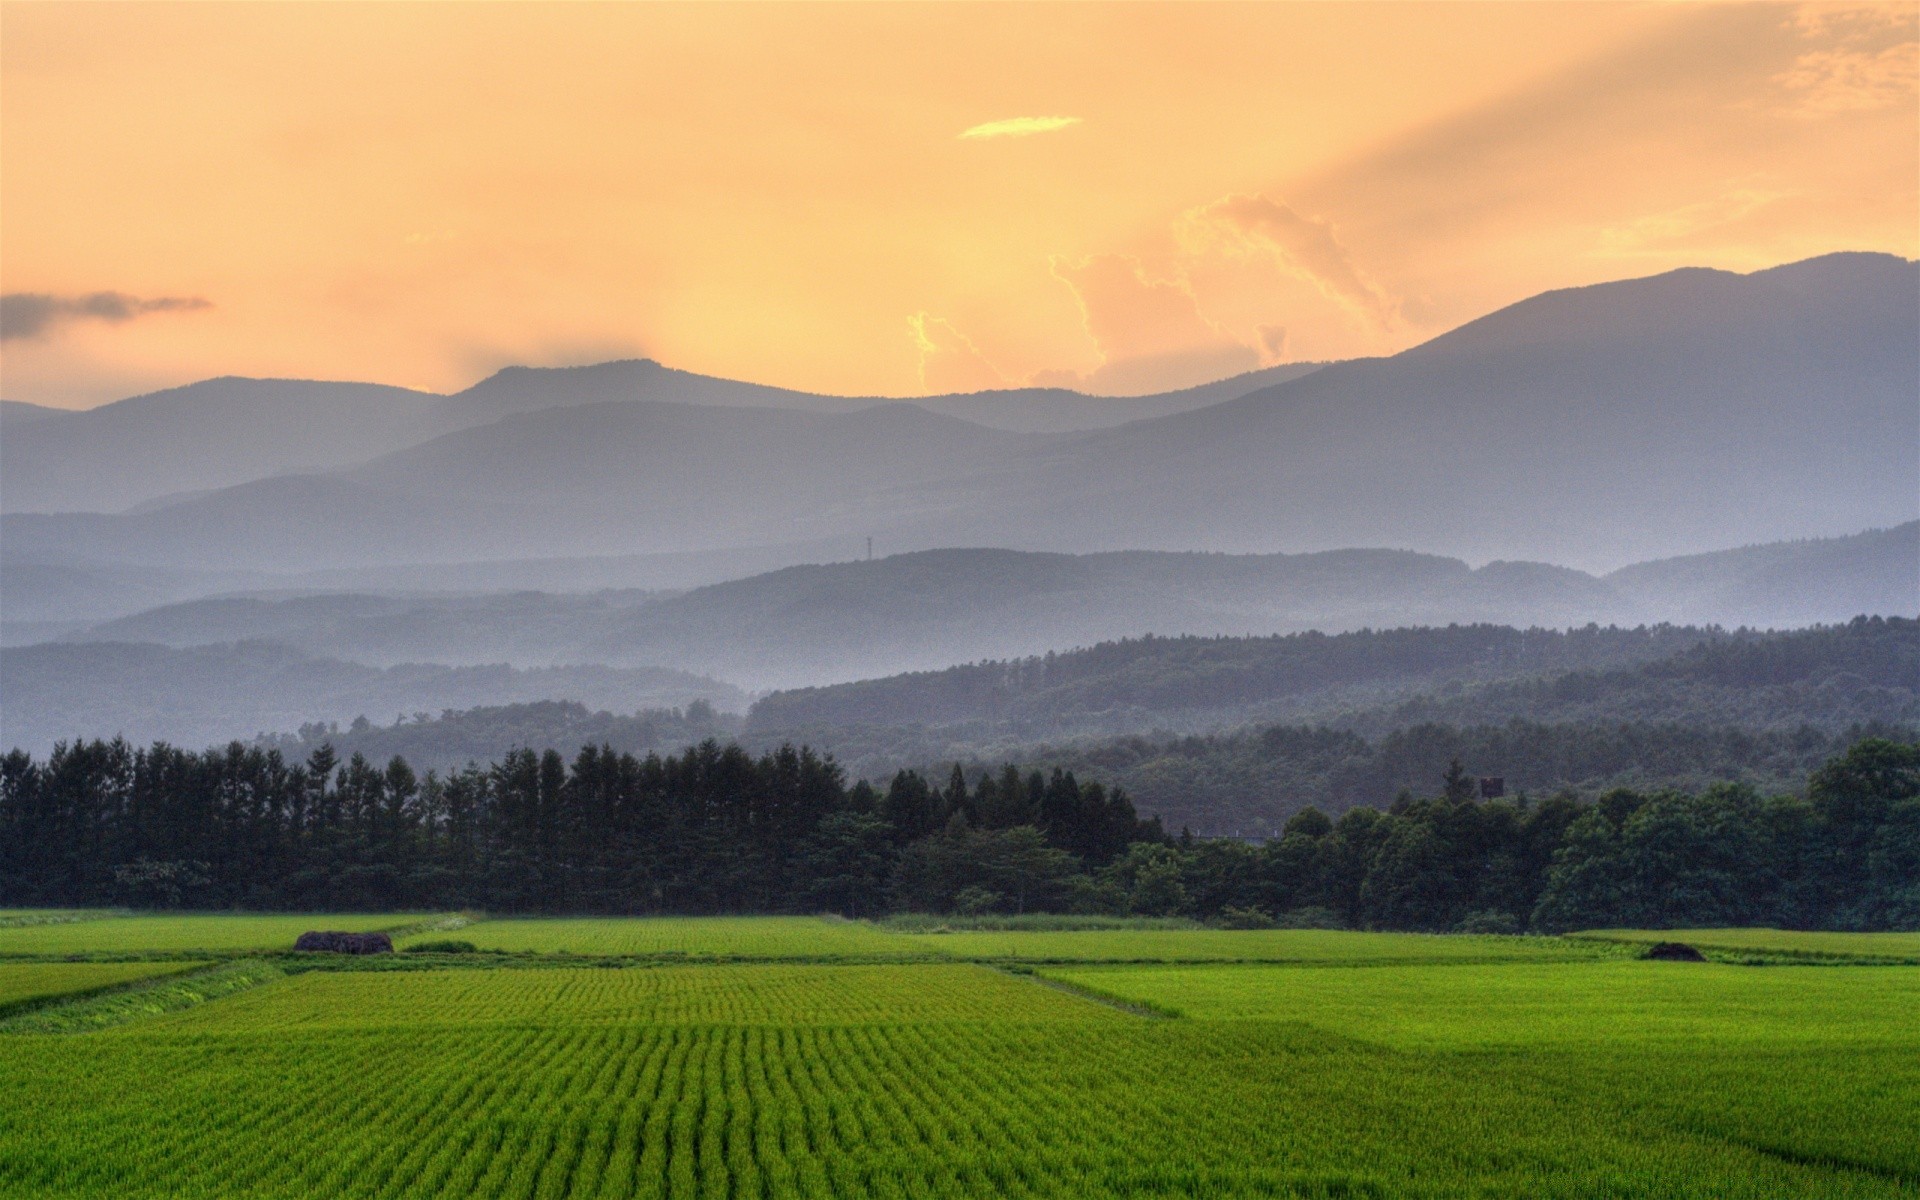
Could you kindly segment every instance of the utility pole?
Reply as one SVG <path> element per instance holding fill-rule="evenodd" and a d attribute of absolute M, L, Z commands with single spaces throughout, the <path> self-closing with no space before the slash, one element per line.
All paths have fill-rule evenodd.
<path fill-rule="evenodd" d="M 866 537 L 866 560 L 870 562 L 873 557 L 873 540 L 871 536 Z"/>

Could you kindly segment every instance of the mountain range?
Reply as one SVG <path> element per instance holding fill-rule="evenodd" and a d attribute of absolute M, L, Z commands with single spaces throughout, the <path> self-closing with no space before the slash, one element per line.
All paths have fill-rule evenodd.
<path fill-rule="evenodd" d="M 164 504 L 273 476 L 336 471 L 452 433 L 528 413 L 595 405 L 655 402 L 697 407 L 746 408 L 839 415 L 889 407 L 885 398 L 822 395 L 696 375 L 646 360 L 622 360 L 575 368 L 508 367 L 450 396 L 374 384 L 224 377 L 138 396 L 76 413 L 13 401 L 0 402 L 0 513 L 114 513 Z M 920 397 L 912 406 L 997 430 L 1034 433 L 1096 429 L 1208 405 L 1310 373 L 1323 364 L 1305 363 L 1273 367 L 1170 393 L 1128 397 L 1093 396 L 1053 387 Z"/>
<path fill-rule="evenodd" d="M 1391 358 L 1334 363 L 1293 378 L 1248 377 L 1173 396 L 1126 402 L 1038 392 L 883 403 L 806 396 L 626 362 L 558 372 L 508 371 L 451 398 L 363 387 L 336 408 L 299 399 L 339 385 L 277 384 L 273 421 L 253 426 L 231 412 L 240 381 L 216 381 L 68 417 L 8 416 L 0 556 L 18 565 L 285 573 L 472 562 L 729 551 L 876 539 L 890 551 L 978 545 L 1068 553 L 1144 549 L 1254 553 L 1389 545 L 1461 558 L 1554 561 L 1593 571 L 1742 544 L 1851 533 L 1920 518 L 1920 264 L 1881 254 L 1837 254 L 1745 275 L 1698 269 L 1537 295 Z M 180 440 L 216 447 L 162 481 L 112 456 L 166 462 Z M 1091 430 L 1071 414 L 1092 409 L 1123 423 Z M 238 449 L 249 437 L 275 447 L 265 458 Z M 88 487 L 95 512 L 65 513 Z M 985 424 L 1001 410 L 1038 414 L 1022 420 Z"/>
<path fill-rule="evenodd" d="M 917 552 L 874 560 L 794 567 L 680 592 L 500 593 L 433 596 L 354 593 L 214 597 L 166 606 L 72 630 L 65 644 L 145 644 L 185 650 L 241 642 L 274 644 L 302 655 L 389 667 L 421 663 L 534 668 L 586 663 L 638 668 L 667 667 L 758 690 L 835 683 L 992 659 L 1013 659 L 1141 635 L 1265 636 L 1290 632 L 1484 623 L 1555 627 L 1710 622 L 1731 626 L 1775 627 L 1920 612 L 1920 587 L 1910 567 L 1920 559 L 1920 522 L 1845 538 L 1756 547 L 1639 565 L 1602 577 L 1541 563 L 1500 562 L 1474 569 L 1459 560 L 1407 552 L 1362 550 L 1267 556 L 1133 552 L 1075 556 L 984 549 Z M 27 680 L 7 679 L 8 707 L 44 703 Z M 233 714 L 234 735 L 275 727 L 242 705 Z M 123 681 L 99 675 L 100 713 L 111 713 Z M 596 693 L 620 712 L 641 707 L 639 695 L 617 704 Z M 560 690 L 543 699 L 587 700 L 587 696 Z M 298 674 L 288 673 L 280 688 L 297 694 Z"/>

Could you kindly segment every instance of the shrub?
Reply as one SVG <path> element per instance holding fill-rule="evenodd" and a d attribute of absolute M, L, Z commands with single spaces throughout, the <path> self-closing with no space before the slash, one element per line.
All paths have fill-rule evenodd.
<path fill-rule="evenodd" d="M 475 953 L 479 950 L 473 942 L 463 940 L 445 939 L 416 943 L 405 948 L 405 952 L 412 953 Z"/>
<path fill-rule="evenodd" d="M 1454 932 L 1465 934 L 1517 935 L 1522 931 L 1519 921 L 1512 914 L 1495 910 L 1475 910 L 1468 913 L 1457 923 Z"/>
<path fill-rule="evenodd" d="M 1287 929 L 1323 929 L 1336 930 L 1345 928 L 1345 923 L 1332 909 L 1322 906 L 1305 906 L 1284 911 L 1275 918 L 1275 927 Z"/>
<path fill-rule="evenodd" d="M 1253 930 L 1272 929 L 1277 927 L 1277 923 L 1271 915 L 1256 907 L 1237 907 L 1229 906 L 1222 909 L 1219 918 L 1219 924 L 1221 928 L 1233 930 Z"/>

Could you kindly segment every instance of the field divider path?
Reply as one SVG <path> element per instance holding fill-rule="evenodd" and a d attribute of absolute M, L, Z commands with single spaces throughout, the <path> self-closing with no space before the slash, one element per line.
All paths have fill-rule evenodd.
<path fill-rule="evenodd" d="M 1128 999 L 1089 986 L 1050 977 L 1034 970 L 995 964 L 992 968 L 1003 974 L 1017 977 L 1089 1002 L 1115 1009 L 1133 1016 L 1151 1020 L 1170 1020 L 1183 1018 L 1185 1014 L 1175 1008 Z"/>
<path fill-rule="evenodd" d="M 165 975 L 124 987 L 42 1006 L 0 1020 L 0 1033 L 82 1033 L 93 1032 L 188 1008 L 241 992 L 287 975 L 279 964 L 265 960 L 243 960 L 213 963 L 203 969 Z"/>
<path fill-rule="evenodd" d="M 119 978 L 111 978 L 81 986 L 61 987 L 41 993 L 0 1001 L 0 1029 L 6 1020 L 55 1006 L 149 986 L 157 982 L 214 965 L 203 962 L 187 962 L 171 968 L 162 967 Z M 146 964 L 62 964 L 8 964 L 10 969 L 34 970 L 38 968 L 85 970 L 102 967 L 110 971 L 117 967 L 131 966 L 137 970 Z"/>
<path fill-rule="evenodd" d="M 19 928 L 52 925 L 62 925 L 117 918 L 131 915 L 129 910 L 94 909 L 90 910 L 56 910 L 40 912 L 0 912 L 0 928 Z"/>

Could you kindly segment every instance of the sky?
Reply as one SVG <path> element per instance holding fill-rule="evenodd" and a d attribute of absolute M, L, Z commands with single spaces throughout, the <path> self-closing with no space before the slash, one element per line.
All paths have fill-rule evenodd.
<path fill-rule="evenodd" d="M 1743 271 L 1841 249 L 1920 253 L 1920 5 L 1330 3 L 1119 5 L 138 4 L 5 2 L 0 24 L 0 396 L 72 408 L 219 375 L 352 379 L 452 392 L 508 364 L 560 365 L 645 356 L 690 371 L 822 392 L 895 396 L 1043 384 L 1124 395 L 1180 387 L 1272 364 L 1391 353 L 1536 292 L 1701 265 Z"/>

